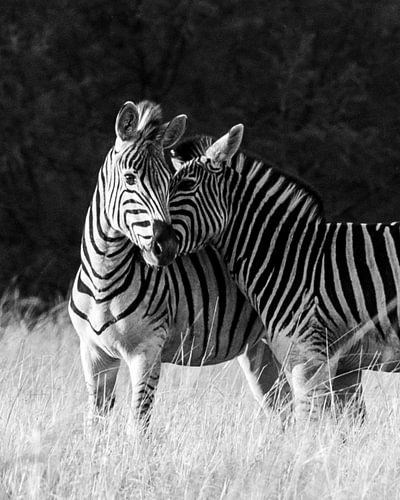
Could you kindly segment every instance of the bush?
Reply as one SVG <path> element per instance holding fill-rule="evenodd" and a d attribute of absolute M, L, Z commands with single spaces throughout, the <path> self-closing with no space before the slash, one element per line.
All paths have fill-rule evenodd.
<path fill-rule="evenodd" d="M 0 14 L 3 28 L 0 37 L 0 95 L 2 147 L 0 157 L 0 238 L 2 245 L 0 284 L 4 288 L 15 274 L 25 292 L 42 294 L 65 293 L 79 261 L 79 241 L 86 211 L 104 154 L 113 142 L 114 117 L 124 100 L 150 98 L 163 104 L 166 118 L 185 111 L 190 117 L 189 133 L 220 134 L 237 121 L 246 124 L 245 146 L 309 182 L 322 194 L 328 217 L 334 220 L 387 220 L 400 218 L 397 191 L 400 150 L 398 126 L 400 67 L 397 55 L 400 42 L 400 8 L 395 0 L 318 0 L 267 2 L 259 0 L 240 1 L 183 0 L 171 3 L 167 0 L 76 1 L 62 0 L 58 2 L 5 0 Z"/>

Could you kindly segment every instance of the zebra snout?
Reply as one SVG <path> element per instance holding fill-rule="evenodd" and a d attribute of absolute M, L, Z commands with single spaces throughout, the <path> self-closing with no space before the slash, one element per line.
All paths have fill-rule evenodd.
<path fill-rule="evenodd" d="M 171 263 L 174 259 L 178 251 L 178 239 L 172 225 L 156 219 L 153 224 L 153 233 L 152 252 L 157 261 L 157 265 L 165 266 Z"/>

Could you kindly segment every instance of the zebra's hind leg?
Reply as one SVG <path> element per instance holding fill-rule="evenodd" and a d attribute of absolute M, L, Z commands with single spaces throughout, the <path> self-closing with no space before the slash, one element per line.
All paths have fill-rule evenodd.
<path fill-rule="evenodd" d="M 282 367 L 275 357 L 267 344 L 260 340 L 255 346 L 248 347 L 245 352 L 237 358 L 246 378 L 253 395 L 264 411 L 268 408 L 280 413 L 279 414 L 284 425 L 291 414 L 291 401 L 292 397 L 291 390 Z"/>
<path fill-rule="evenodd" d="M 361 381 L 362 370 L 357 369 L 349 372 L 337 374 L 332 383 L 335 396 L 335 404 L 337 412 L 337 416 L 340 416 L 344 413 L 350 417 L 352 421 L 356 422 L 363 423 L 366 417 L 366 407 L 363 395 L 363 389 Z"/>
<path fill-rule="evenodd" d="M 97 346 L 89 345 L 85 342 L 81 340 L 80 347 L 82 366 L 89 397 L 89 417 L 90 421 L 99 416 L 106 416 L 113 407 L 115 400 L 115 385 L 120 365 L 120 359 L 111 357 Z"/>
<path fill-rule="evenodd" d="M 128 421 L 128 433 L 134 435 L 138 432 L 146 431 L 150 420 L 154 397 L 155 392 L 158 384 L 161 366 L 161 350 L 155 352 L 149 349 L 138 349 L 134 352 L 129 354 L 126 359 L 130 373 L 132 394 L 131 399 L 130 413 Z"/>

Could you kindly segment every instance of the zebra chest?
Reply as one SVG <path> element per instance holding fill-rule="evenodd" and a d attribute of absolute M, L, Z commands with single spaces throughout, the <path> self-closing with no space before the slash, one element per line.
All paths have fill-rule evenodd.
<path fill-rule="evenodd" d="M 160 339 L 165 338 L 165 333 L 167 329 L 167 314 L 162 309 L 157 316 L 153 311 L 150 315 L 148 305 L 144 301 L 141 308 L 140 304 L 135 308 L 131 307 L 133 302 L 93 304 L 87 309 L 84 320 L 75 316 L 73 323 L 82 340 L 99 347 L 111 357 L 120 358 L 126 353 L 131 351 L 144 342 L 148 344 L 152 342 L 158 343 Z"/>
<path fill-rule="evenodd" d="M 96 338 L 108 339 L 108 343 L 142 335 L 149 335 L 157 328 L 165 327 L 167 320 L 167 299 L 164 293 L 165 286 L 163 281 L 155 278 L 154 272 L 149 279 L 138 282 L 131 282 L 127 288 L 119 293 L 111 293 L 107 300 L 97 297 L 94 291 L 90 293 L 85 289 L 80 289 L 78 279 L 74 286 L 71 300 L 73 321 L 79 334 L 91 339 L 97 343 Z"/>
<path fill-rule="evenodd" d="M 139 320 L 152 312 L 149 303 L 148 291 L 139 296 L 134 289 L 129 288 L 126 292 L 116 295 L 108 300 L 98 301 L 94 298 L 90 298 L 83 307 L 96 330 L 100 329 L 104 325 L 110 322 L 121 321 L 129 317 Z"/>

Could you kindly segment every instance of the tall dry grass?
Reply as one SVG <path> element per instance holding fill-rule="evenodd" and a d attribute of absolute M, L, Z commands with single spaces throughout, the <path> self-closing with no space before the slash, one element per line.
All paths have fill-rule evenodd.
<path fill-rule="evenodd" d="M 249 392 L 235 362 L 211 368 L 192 369 L 164 366 L 149 435 L 140 439 L 128 438 L 125 433 L 128 395 L 126 370 L 122 371 L 118 388 L 118 401 L 111 417 L 92 431 L 84 426 L 86 395 L 81 372 L 77 340 L 62 304 L 54 311 L 33 322 L 29 312 L 7 311 L 3 303 L 0 338 L 0 498 L 153 499 L 326 499 L 391 499 L 400 498 L 400 414 L 399 410 L 400 376 L 368 373 L 365 378 L 368 418 L 364 426 L 353 426 L 345 419 L 336 424 L 327 417 L 313 427 L 281 429 L 279 420 L 273 413 L 266 416 L 260 413 Z"/>

